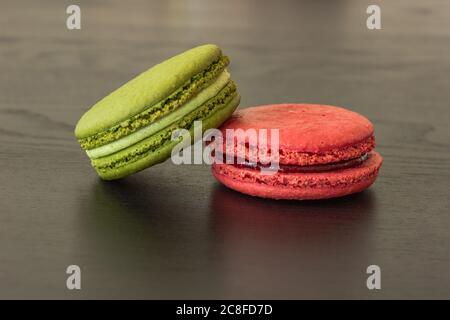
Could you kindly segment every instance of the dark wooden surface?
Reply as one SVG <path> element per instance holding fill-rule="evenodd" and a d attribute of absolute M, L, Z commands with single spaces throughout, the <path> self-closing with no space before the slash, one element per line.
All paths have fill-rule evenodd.
<path fill-rule="evenodd" d="M 365 26 L 367 1 L 286 1 L 269 3 L 258 1 L 77 1 L 82 10 L 82 31 L 67 31 L 65 24 L 68 1 L 11 1 L 2 1 L 0 16 L 0 298 L 450 298 L 450 1 L 382 1 L 382 31 L 368 31 Z M 232 60 L 231 72 L 243 97 L 241 107 L 278 102 L 305 102 L 341 105 L 362 113 L 375 123 L 378 149 L 385 159 L 377 183 L 367 192 L 337 200 L 310 202 L 278 202 L 247 197 L 226 189 L 214 181 L 207 166 L 174 166 L 170 161 L 123 180 L 109 183 L 100 182 L 72 134 L 75 123 L 87 108 L 110 91 L 153 64 L 193 46 L 210 42 L 219 44 Z M 82 291 L 67 291 L 65 268 L 72 263 L 82 267 Z M 375 292 L 366 289 L 366 266 L 377 263 L 382 269 L 382 290 Z"/>

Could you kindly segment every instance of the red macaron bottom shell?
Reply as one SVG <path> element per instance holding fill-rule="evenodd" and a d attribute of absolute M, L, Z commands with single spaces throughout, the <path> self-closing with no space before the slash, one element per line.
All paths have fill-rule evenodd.
<path fill-rule="evenodd" d="M 354 167 L 334 171 L 307 173 L 284 173 L 280 172 L 270 175 L 261 174 L 259 170 L 248 168 L 243 168 L 228 164 L 213 164 L 212 168 L 212 172 L 216 179 L 226 186 L 236 191 L 246 194 L 265 198 L 305 200 L 335 198 L 363 191 L 372 185 L 376 179 L 382 163 L 382 158 L 377 152 L 371 151 L 366 161 L 359 165 Z"/>

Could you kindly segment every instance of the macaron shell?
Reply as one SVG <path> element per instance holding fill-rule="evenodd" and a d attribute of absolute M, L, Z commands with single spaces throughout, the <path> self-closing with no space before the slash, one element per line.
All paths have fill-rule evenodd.
<path fill-rule="evenodd" d="M 270 129 L 279 129 L 280 163 L 286 164 L 309 165 L 333 162 L 354 158 L 370 151 L 375 147 L 375 141 L 373 135 L 374 131 L 372 123 L 362 115 L 343 108 L 325 105 L 305 104 L 279 104 L 254 107 L 239 110 L 222 126 L 222 130 L 231 129 L 254 130 L 267 129 L 267 142 L 270 150 Z"/>
<path fill-rule="evenodd" d="M 212 167 L 212 172 L 216 179 L 228 187 L 242 193 L 265 198 L 306 200 L 309 199 L 322 199 L 338 197 L 362 191 L 369 187 L 376 179 L 380 167 L 382 163 L 382 157 L 376 152 L 371 152 L 369 158 L 361 165 L 351 168 L 335 171 L 316 173 L 276 173 L 272 175 L 262 175 L 256 170 L 238 167 L 226 164 L 214 164 Z"/>
<path fill-rule="evenodd" d="M 217 45 L 208 44 L 191 49 L 173 57 L 153 67 L 142 73 L 98 102 L 88 111 L 82 116 L 75 129 L 75 134 L 77 138 L 83 138 L 89 136 L 118 124 L 143 111 L 167 97 L 188 81 L 192 77 L 205 69 L 215 61 L 219 59 L 221 55 L 221 50 Z"/>

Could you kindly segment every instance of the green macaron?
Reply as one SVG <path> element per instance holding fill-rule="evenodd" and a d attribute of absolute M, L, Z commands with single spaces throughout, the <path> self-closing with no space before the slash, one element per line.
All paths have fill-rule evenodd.
<path fill-rule="evenodd" d="M 233 112 L 239 104 L 240 98 L 235 85 L 226 69 L 229 60 L 216 45 L 208 44 L 191 49 L 154 66 L 136 77 L 95 104 L 82 116 L 75 128 L 75 135 L 83 149 L 85 149 L 92 165 L 102 179 L 109 180 L 121 178 L 163 161 L 170 157 L 172 148 L 180 142 L 172 139 L 172 133 L 178 129 L 186 129 L 192 133 L 195 121 L 202 121 L 202 131 L 220 126 Z"/>

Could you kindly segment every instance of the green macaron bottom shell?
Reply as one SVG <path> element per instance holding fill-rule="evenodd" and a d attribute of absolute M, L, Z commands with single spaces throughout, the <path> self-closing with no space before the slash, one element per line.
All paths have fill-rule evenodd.
<path fill-rule="evenodd" d="M 218 61 L 214 62 L 211 66 L 202 72 L 194 76 L 182 86 L 167 98 L 155 105 L 151 106 L 144 111 L 104 131 L 102 131 L 90 136 L 78 139 L 82 148 L 87 150 L 96 148 L 108 144 L 132 133 L 158 120 L 178 108 L 182 106 L 193 97 L 212 83 L 221 75 L 229 63 L 229 58 L 226 56 L 221 56 Z"/>
<path fill-rule="evenodd" d="M 178 122 L 162 130 L 156 134 L 114 154 L 101 158 L 91 160 L 92 165 L 102 179 L 107 180 L 119 179 L 142 170 L 150 166 L 163 162 L 171 156 L 172 149 L 181 141 L 177 140 L 171 140 L 172 132 L 178 129 L 188 129 L 193 137 L 194 121 L 202 121 L 202 128 L 203 132 L 209 129 L 218 127 L 230 117 L 239 104 L 240 97 L 236 90 L 235 82 L 231 81 L 228 85 L 220 91 L 217 96 L 209 100 L 202 106 L 188 115 Z"/>
<path fill-rule="evenodd" d="M 190 100 L 183 106 L 177 109 L 153 123 L 137 131 L 118 140 L 94 149 L 86 150 L 87 155 L 92 159 L 94 159 L 110 155 L 138 142 L 158 132 L 164 128 L 181 119 L 185 116 L 201 106 L 206 102 L 217 95 L 230 81 L 230 75 L 225 69 L 211 85 L 203 90 Z"/>

